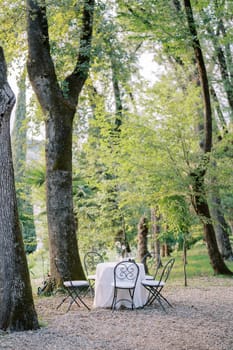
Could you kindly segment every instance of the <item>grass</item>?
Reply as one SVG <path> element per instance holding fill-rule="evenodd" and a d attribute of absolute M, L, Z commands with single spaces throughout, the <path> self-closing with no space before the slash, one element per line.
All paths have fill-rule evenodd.
<path fill-rule="evenodd" d="M 192 284 L 195 280 L 204 278 L 208 281 L 209 278 L 214 278 L 215 282 L 223 283 L 223 278 L 225 281 L 225 283 L 232 283 L 233 281 L 232 277 L 221 275 L 215 276 L 213 269 L 210 263 L 210 260 L 208 254 L 206 244 L 198 242 L 196 245 L 187 251 L 187 261 L 186 270 L 188 285 Z M 180 283 L 184 285 L 184 275 L 183 256 L 183 252 L 176 252 L 172 254 L 176 260 L 170 278 L 173 283 L 180 284 Z M 233 271 L 233 262 L 229 262 L 225 261 L 226 265 L 228 266 L 231 271 Z"/>
<path fill-rule="evenodd" d="M 209 258 L 206 245 L 202 242 L 198 242 L 197 244 L 187 251 L 187 262 L 186 269 L 187 279 L 188 285 L 192 285 L 197 283 L 204 278 L 208 282 L 211 278 L 211 283 L 232 284 L 233 280 L 232 277 L 220 275 L 214 277 L 214 274 Z M 43 253 L 38 253 L 30 256 L 29 265 L 31 273 L 31 277 L 32 285 L 34 293 L 36 293 L 38 286 L 42 286 L 44 277 L 45 276 L 46 278 L 48 266 L 48 256 L 44 251 Z M 169 283 L 180 285 L 184 285 L 184 278 L 183 255 L 182 251 L 175 251 L 172 255 L 176 259 L 171 275 L 169 279 Z M 233 271 L 233 262 L 225 262 L 231 271 Z M 169 259 L 169 258 L 162 259 L 163 263 Z M 112 252 L 110 252 L 108 256 L 111 256 Z"/>

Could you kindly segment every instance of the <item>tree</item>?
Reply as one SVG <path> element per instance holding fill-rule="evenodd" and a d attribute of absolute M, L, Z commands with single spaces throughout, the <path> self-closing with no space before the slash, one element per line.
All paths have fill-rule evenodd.
<path fill-rule="evenodd" d="M 0 305 L 0 329 L 6 330 L 9 329 L 17 331 L 33 329 L 39 328 L 38 322 L 33 300 L 29 274 L 22 236 L 19 222 L 15 189 L 10 136 L 10 117 L 15 101 L 14 95 L 7 81 L 6 64 L 2 47 L 0 49 L 0 242 Z"/>
<path fill-rule="evenodd" d="M 156 55 L 163 64 L 177 72 L 177 77 L 182 66 L 183 71 L 183 75 L 174 100 L 175 107 L 172 113 L 173 119 L 177 119 L 177 111 L 180 110 L 178 103 L 179 97 L 181 90 L 187 91 L 188 86 L 195 76 L 196 91 L 200 85 L 203 98 L 204 114 L 200 108 L 200 102 L 197 103 L 196 110 L 193 118 L 198 114 L 198 123 L 195 121 L 198 131 L 199 140 L 201 147 L 198 151 L 196 146 L 190 153 L 188 146 L 187 138 L 183 140 L 184 131 L 180 129 L 181 119 L 178 121 L 177 126 L 173 123 L 173 133 L 180 134 L 180 140 L 178 140 L 183 149 L 183 160 L 179 159 L 180 164 L 175 164 L 175 168 L 178 170 L 179 180 L 183 177 L 186 184 L 186 194 L 190 193 L 189 188 L 193 190 L 191 195 L 195 210 L 197 208 L 195 201 L 197 200 L 200 206 L 203 204 L 202 211 L 196 210 L 196 212 L 204 227 L 204 236 L 207 230 L 209 240 L 208 247 L 208 251 L 213 268 L 216 273 L 231 273 L 226 267 L 220 254 L 217 247 L 214 229 L 209 210 L 207 201 L 206 184 L 207 173 L 209 169 L 209 159 L 212 149 L 212 123 L 211 106 L 209 93 L 208 80 L 202 52 L 198 35 L 196 31 L 195 22 L 188 21 L 188 27 L 184 24 L 191 12 L 190 7 L 186 12 L 186 17 L 184 11 L 189 6 L 185 1 L 183 7 L 179 0 L 173 1 L 156 0 L 149 3 L 141 0 L 140 4 L 130 1 L 126 3 L 119 1 L 120 5 L 126 7 L 128 11 L 124 18 L 130 29 L 137 33 L 138 38 L 141 38 L 140 28 L 144 30 L 145 34 L 143 38 L 156 43 Z M 172 103 L 171 97 L 175 95 L 168 89 L 169 95 L 161 101 L 159 107 L 153 107 L 158 109 L 157 123 L 159 123 L 155 128 L 156 132 L 159 133 L 159 125 L 164 117 L 161 112 L 167 108 L 162 103 Z M 173 151 L 178 148 L 175 143 L 169 140 L 164 131 L 165 140 L 170 144 L 166 146 L 170 155 L 174 160 L 178 158 Z M 194 73 L 194 63 L 196 63 L 199 73 L 198 80 Z M 176 81 L 170 79 L 170 90 L 176 85 Z M 183 115 L 190 113 L 183 108 L 183 114 L 179 117 L 183 119 Z M 171 123 L 165 121 L 165 125 L 171 127 Z M 184 176 L 184 168 L 186 172 L 192 176 Z M 186 161 L 186 165 L 183 169 L 182 161 Z M 173 186 L 173 193 L 179 189 Z M 154 112 L 151 107 L 151 115 L 154 116 Z M 176 9 L 176 15 L 174 18 L 174 9 Z M 188 181 L 190 185 L 190 179 L 192 184 L 188 188 Z M 203 121 L 199 122 L 204 115 Z M 160 171 L 157 166 L 156 172 Z M 183 191 L 181 185 L 179 190 Z M 170 114 L 165 117 L 170 118 Z M 168 133 L 172 136 L 172 131 Z"/>
<path fill-rule="evenodd" d="M 51 277 L 59 281 L 60 277 L 55 265 L 55 258 L 63 260 L 73 279 L 84 279 L 85 277 L 79 254 L 76 235 L 77 221 L 74 215 L 73 207 L 72 188 L 72 131 L 73 121 L 78 102 L 78 99 L 88 75 L 91 50 L 91 46 L 94 6 L 94 0 L 87 0 L 83 1 L 82 15 L 82 27 L 80 31 L 79 46 L 76 63 L 72 73 L 67 75 L 60 86 L 51 52 L 51 48 L 49 34 L 49 29 L 45 1 L 27 0 L 27 23 L 28 45 L 28 56 L 27 67 L 30 80 L 35 93 L 45 116 L 46 134 L 46 173 L 47 209 L 49 240 L 50 260 L 50 269 Z M 74 6 L 73 11 L 73 18 L 76 22 L 79 6 Z"/>
<path fill-rule="evenodd" d="M 210 153 L 212 148 L 212 116 L 210 95 L 208 79 L 205 65 L 201 47 L 196 29 L 196 25 L 194 19 L 190 0 L 184 0 L 184 5 L 193 48 L 201 84 L 204 109 L 204 143 L 203 148 L 204 154 L 199 164 L 196 168 L 190 175 L 192 190 L 193 191 L 192 198 L 193 205 L 196 212 L 204 226 L 204 232 L 211 264 L 215 273 L 218 274 L 233 274 L 225 264 L 218 248 L 216 237 L 213 224 L 211 221 L 211 216 L 206 196 L 205 185 L 205 181 L 204 183 L 205 176 L 209 162 Z"/>

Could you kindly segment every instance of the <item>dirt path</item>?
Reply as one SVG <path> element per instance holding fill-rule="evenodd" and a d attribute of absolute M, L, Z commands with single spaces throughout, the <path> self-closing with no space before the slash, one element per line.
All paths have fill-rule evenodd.
<path fill-rule="evenodd" d="M 172 286 L 166 288 L 166 295 L 174 306 L 165 313 L 159 306 L 142 309 L 134 311 L 128 310 L 117 311 L 113 313 L 106 309 L 94 309 L 89 312 L 85 309 L 74 306 L 70 312 L 65 313 L 66 307 L 56 310 L 59 301 L 58 298 L 41 298 L 36 301 L 37 312 L 40 320 L 44 325 L 40 330 L 0 335 L 0 349 L 23 350 L 48 350 L 59 349 L 78 350 L 189 350 L 233 350 L 233 279 L 223 280 L 214 278 L 208 281 L 204 280 L 204 287 L 200 281 L 192 287 Z M 92 306 L 92 299 L 86 301 Z"/>

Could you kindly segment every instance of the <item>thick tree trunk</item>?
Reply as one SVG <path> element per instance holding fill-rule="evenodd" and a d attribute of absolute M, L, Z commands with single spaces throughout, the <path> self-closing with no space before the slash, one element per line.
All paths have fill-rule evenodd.
<path fill-rule="evenodd" d="M 84 279 L 85 277 L 79 254 L 76 235 L 77 221 L 74 215 L 73 209 L 72 190 L 72 130 L 73 120 L 78 102 L 78 98 L 87 77 L 89 69 L 92 28 L 94 8 L 94 0 L 83 0 L 82 27 L 80 37 L 80 44 L 78 58 L 73 73 L 66 77 L 64 84 L 67 89 L 65 93 L 60 89 L 54 66 L 50 52 L 50 47 L 45 2 L 37 0 L 27 0 L 27 15 L 28 24 L 27 28 L 29 52 L 27 65 L 29 77 L 40 104 L 45 115 L 46 125 L 46 173 L 47 207 L 49 237 L 50 259 L 50 268 L 51 278 L 60 283 L 61 277 L 55 266 L 55 258 L 59 259 L 63 261 L 66 269 L 70 271 L 72 279 Z"/>
<path fill-rule="evenodd" d="M 7 330 L 7 329 L 19 331 L 39 328 L 37 317 L 34 306 L 31 287 L 28 267 L 19 222 L 15 189 L 11 147 L 10 134 L 10 117 L 15 101 L 14 95 L 7 82 L 5 61 L 2 48 L 0 48 L 0 243 L 0 329 Z"/>
<path fill-rule="evenodd" d="M 58 112 L 55 105 L 51 105 L 52 112 L 46 123 L 46 185 L 47 197 L 46 195 L 49 238 L 50 262 L 50 271 L 51 277 L 60 280 L 55 264 L 55 258 L 63 261 L 69 268 L 70 273 L 73 279 L 85 279 L 79 254 L 76 233 L 76 220 L 73 209 L 72 182 L 72 127 L 73 113 L 62 106 Z"/>

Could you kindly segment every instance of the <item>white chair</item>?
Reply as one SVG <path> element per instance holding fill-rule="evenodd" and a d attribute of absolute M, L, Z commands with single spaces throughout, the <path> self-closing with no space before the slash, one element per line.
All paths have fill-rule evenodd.
<path fill-rule="evenodd" d="M 69 308 L 68 306 L 67 312 L 69 311 L 73 303 L 74 303 L 79 307 L 80 307 L 80 303 L 84 305 L 89 311 L 90 309 L 84 301 L 82 297 L 82 293 L 89 289 L 89 285 L 88 281 L 84 280 L 72 280 L 68 271 L 66 271 L 65 264 L 61 261 L 57 259 L 55 259 L 55 264 L 57 269 L 63 280 L 63 285 L 66 291 L 67 291 L 67 295 L 63 298 L 61 302 L 57 307 L 57 309 L 68 299 L 70 298 Z"/>
<path fill-rule="evenodd" d="M 136 285 L 138 279 L 139 273 L 139 266 L 133 261 L 120 261 L 114 268 L 114 280 L 112 284 L 114 288 L 114 294 L 111 309 L 115 310 L 118 303 L 127 302 L 125 303 L 130 303 L 131 309 L 134 309 L 134 296 Z M 122 298 L 118 299 L 118 291 L 121 290 L 128 290 L 129 294 L 129 298 Z"/>
<path fill-rule="evenodd" d="M 164 302 L 170 306 L 171 307 L 172 307 L 171 303 L 162 295 L 162 290 L 164 287 L 167 281 L 170 274 L 172 268 L 176 259 L 172 258 L 166 263 L 161 272 L 160 277 L 158 277 L 158 271 L 156 271 L 155 279 L 145 279 L 141 281 L 141 284 L 147 289 L 149 293 L 147 301 L 145 305 L 145 306 L 152 305 L 155 300 L 157 300 L 165 312 L 165 309 L 163 303 Z"/>

